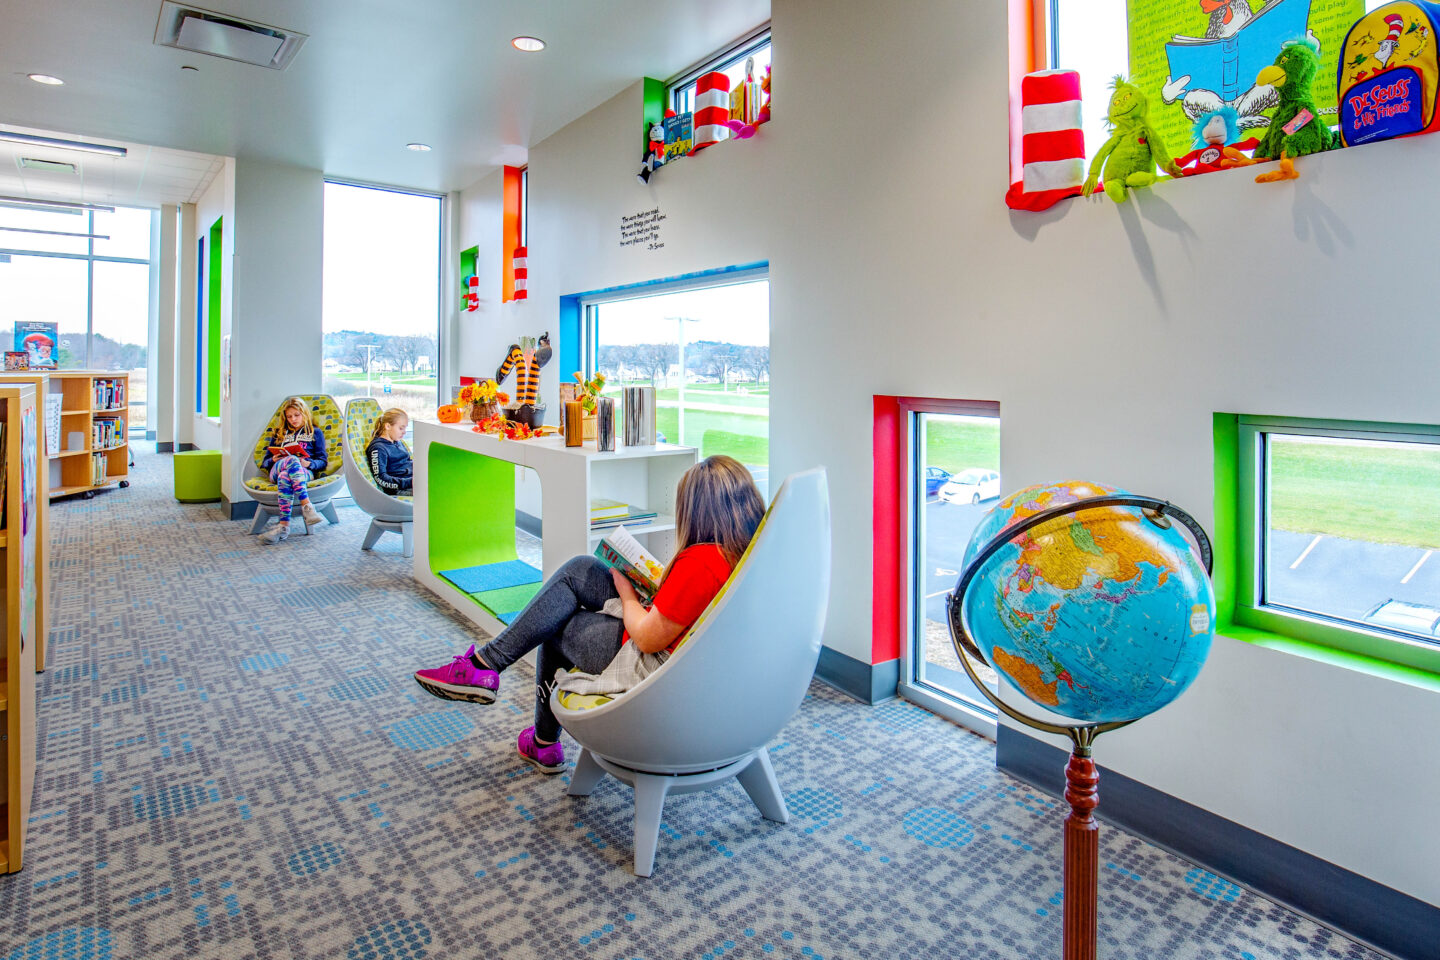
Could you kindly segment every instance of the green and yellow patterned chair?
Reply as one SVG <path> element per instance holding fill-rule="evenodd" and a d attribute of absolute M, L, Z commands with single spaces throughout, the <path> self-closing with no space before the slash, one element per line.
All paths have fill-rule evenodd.
<path fill-rule="evenodd" d="M 385 532 L 398 532 L 402 537 L 402 556 L 413 557 L 413 497 L 409 495 L 390 495 L 375 484 L 365 451 L 376 423 L 382 412 L 378 400 L 366 397 L 348 400 L 345 406 L 344 473 L 347 485 L 356 505 L 373 518 L 362 545 L 362 550 L 370 550 Z"/>
<path fill-rule="evenodd" d="M 259 504 L 250 533 L 259 533 L 272 517 L 278 516 L 278 487 L 260 465 L 267 451 L 267 446 L 279 427 L 281 419 L 281 409 L 290 396 L 297 396 L 308 405 L 317 429 L 322 430 L 326 439 L 327 465 L 325 471 L 307 484 L 307 494 L 313 506 L 333 524 L 339 522 L 331 499 L 345 487 L 342 471 L 343 420 L 339 407 L 334 398 L 327 395 L 290 395 L 283 399 L 253 444 L 253 453 L 245 468 L 243 482 L 247 494 Z M 309 527 L 302 523 L 307 532 Z"/>

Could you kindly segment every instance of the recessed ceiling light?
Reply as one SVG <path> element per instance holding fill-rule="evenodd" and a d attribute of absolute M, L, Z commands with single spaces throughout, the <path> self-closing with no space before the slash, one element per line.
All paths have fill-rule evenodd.
<path fill-rule="evenodd" d="M 35 82 L 47 85 L 63 85 L 64 81 L 57 77 L 49 75 L 34 73 L 28 74 L 28 78 Z"/>
<path fill-rule="evenodd" d="M 538 52 L 544 49 L 546 45 L 544 41 L 534 37 L 526 36 L 521 36 L 513 39 L 512 44 L 516 49 L 525 52 Z"/>
<path fill-rule="evenodd" d="M 432 150 L 430 145 L 418 142 L 406 143 L 406 149 L 417 152 L 428 152 Z"/>

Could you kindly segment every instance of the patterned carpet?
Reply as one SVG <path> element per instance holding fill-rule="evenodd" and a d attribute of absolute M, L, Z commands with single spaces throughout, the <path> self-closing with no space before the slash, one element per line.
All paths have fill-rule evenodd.
<path fill-rule="evenodd" d="M 515 758 L 512 738 L 528 721 L 531 672 L 519 664 L 491 707 L 441 702 L 424 695 L 408 676 L 417 665 L 436 665 L 472 640 L 471 630 L 411 582 L 393 535 L 370 554 L 358 550 L 366 520 L 353 508 L 341 509 L 341 524 L 267 548 L 212 507 L 171 500 L 169 457 L 141 454 L 131 489 L 54 505 L 54 578 L 59 584 L 50 669 L 39 679 L 39 766 L 25 871 L 0 878 L 0 958 L 384 958 L 459 957 L 730 958 L 1059 957 L 1061 813 L 1054 802 L 994 771 L 992 744 L 902 701 L 866 708 L 818 684 L 772 750 L 793 820 L 786 827 L 762 821 L 737 785 L 669 800 L 653 879 L 630 874 L 630 791 L 608 780 L 587 800 L 566 797 L 563 777 L 543 778 Z M 1372 958 L 1376 954 L 1108 826 L 1102 832 L 1101 955 L 1108 958 Z"/>

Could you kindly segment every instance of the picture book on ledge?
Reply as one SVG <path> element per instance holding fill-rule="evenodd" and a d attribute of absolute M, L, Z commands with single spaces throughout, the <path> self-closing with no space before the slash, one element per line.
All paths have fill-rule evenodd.
<path fill-rule="evenodd" d="M 29 369 L 53 369 L 57 368 L 58 350 L 58 322 L 16 321 L 14 325 L 14 352 L 25 352 Z"/>
<path fill-rule="evenodd" d="M 620 571 L 634 586 L 642 602 L 648 604 L 659 588 L 659 582 L 664 570 L 663 565 L 642 546 L 622 525 L 604 536 L 599 542 L 595 551 L 595 556 L 611 567 Z"/>

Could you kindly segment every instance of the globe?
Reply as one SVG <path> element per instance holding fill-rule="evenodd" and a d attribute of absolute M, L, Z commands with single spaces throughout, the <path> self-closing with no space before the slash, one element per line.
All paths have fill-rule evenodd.
<path fill-rule="evenodd" d="M 1204 664 L 1212 642 L 1216 605 L 1209 577 L 1179 525 L 1132 506 L 1083 506 L 1083 499 L 1128 494 L 1115 488 L 1079 480 L 1028 487 L 1006 498 L 986 514 L 970 539 L 961 569 L 967 571 L 993 539 L 1040 512 L 1074 503 L 1077 507 L 1014 537 L 985 561 L 959 599 L 972 640 L 999 674 L 1035 705 L 1085 724 L 1139 719 L 1165 706 L 1186 691 Z"/>

